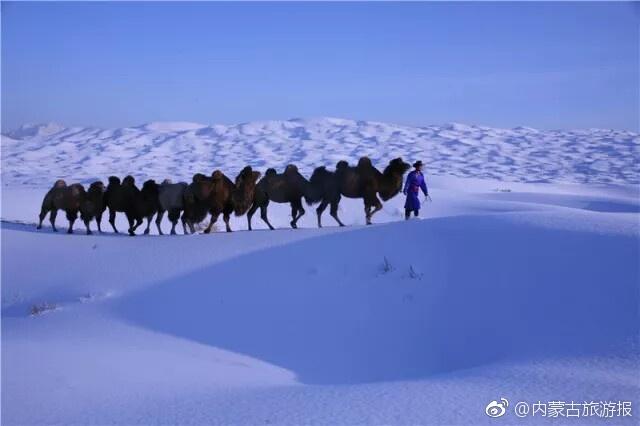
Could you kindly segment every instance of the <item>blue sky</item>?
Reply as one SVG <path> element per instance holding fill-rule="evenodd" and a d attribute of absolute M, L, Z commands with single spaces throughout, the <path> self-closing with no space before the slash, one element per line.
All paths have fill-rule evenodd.
<path fill-rule="evenodd" d="M 187 121 L 228 124 L 256 120 L 330 116 L 414 124 L 434 124 L 453 121 L 504 127 L 523 125 L 541 128 L 571 128 L 600 127 L 638 130 L 640 8 L 630 3 L 118 3 L 9 3 L 2 1 L 2 125 L 6 130 L 27 122 L 57 121 L 63 124 L 120 127 L 154 121 Z"/>

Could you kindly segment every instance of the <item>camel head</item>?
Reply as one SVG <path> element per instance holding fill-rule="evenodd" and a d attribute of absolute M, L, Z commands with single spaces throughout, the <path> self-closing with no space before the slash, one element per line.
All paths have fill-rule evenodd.
<path fill-rule="evenodd" d="M 384 170 L 380 183 L 379 194 L 383 201 L 386 201 L 398 194 L 402 190 L 403 178 L 404 173 L 410 169 L 410 165 L 402 160 L 403 159 L 399 157 L 390 161 L 388 165 Z"/>
<path fill-rule="evenodd" d="M 261 175 L 261 172 L 253 171 L 250 166 L 246 166 L 235 179 L 235 187 L 232 193 L 232 202 L 234 206 L 234 213 L 238 216 L 245 214 L 252 205 L 257 182 Z"/>

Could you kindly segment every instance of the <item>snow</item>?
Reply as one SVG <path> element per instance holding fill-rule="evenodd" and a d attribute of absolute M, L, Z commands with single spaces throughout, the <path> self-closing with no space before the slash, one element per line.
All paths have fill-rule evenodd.
<path fill-rule="evenodd" d="M 562 132 L 577 152 L 599 153 L 600 171 L 555 158 L 565 148 L 547 139 L 553 133 L 524 128 L 503 130 L 456 124 L 415 129 L 379 123 L 332 119 L 295 120 L 226 126 L 205 126 L 177 123 L 116 130 L 63 130 L 53 135 L 3 141 L 2 237 L 2 424 L 142 424 L 496 424 L 484 411 L 488 403 L 505 396 L 513 406 L 516 401 L 632 401 L 635 416 L 640 399 L 639 305 L 640 211 L 637 166 L 637 135 L 611 131 Z M 309 206 L 296 231 L 289 228 L 289 206 L 270 203 L 269 216 L 277 231 L 268 231 L 260 219 L 254 218 L 255 231 L 247 232 L 245 217 L 232 217 L 232 233 L 167 236 L 154 235 L 131 237 L 109 233 L 93 236 L 54 234 L 47 225 L 39 232 L 34 226 L 42 196 L 58 176 L 77 182 L 135 171 L 157 179 L 183 177 L 229 163 L 227 170 L 264 160 L 258 169 L 294 160 L 307 176 L 315 165 L 332 165 L 341 156 L 353 162 L 366 150 L 381 167 L 392 151 L 452 171 L 426 175 L 433 202 L 424 203 L 421 220 L 402 221 L 402 196 L 395 197 L 365 226 L 361 200 L 342 200 L 339 215 L 348 226 L 340 229 L 326 213 L 323 228 L 317 229 L 314 208 Z M 515 166 L 515 174 L 478 160 L 488 145 Z M 564 419 L 567 424 L 636 424 L 635 417 Z M 503 424 L 541 424 L 540 418 L 519 418 L 509 409 Z M 515 144 L 535 144 L 538 157 L 508 148 Z M 538 164 L 529 175 L 521 170 L 526 162 Z M 34 305 L 44 308 L 37 316 L 29 313 Z M 416 136 L 447 132 L 449 137 Z M 414 144 L 401 142 L 413 133 Z M 453 160 L 441 151 L 458 152 Z M 57 224 L 66 226 L 63 214 Z"/>
<path fill-rule="evenodd" d="M 525 127 L 502 129 L 456 123 L 417 127 L 376 122 L 331 118 L 298 119 L 255 122 L 232 125 L 209 125 L 185 122 L 156 122 L 123 129 L 68 128 L 55 124 L 25 126 L 2 137 L 2 179 L 5 184 L 43 186 L 50 185 L 50 177 L 86 182 L 98 176 L 134 174 L 138 179 L 171 177 L 188 181 L 194 173 L 220 168 L 234 175 L 248 164 L 258 168 L 275 167 L 281 169 L 289 163 L 295 163 L 309 174 L 318 165 L 334 166 L 337 161 L 347 158 L 353 161 L 364 155 L 370 156 L 375 164 L 387 163 L 392 157 L 419 158 L 426 164 L 429 175 L 468 177 L 520 182 L 619 184 L 640 183 L 640 135 L 627 131 L 598 129 L 562 131 L 558 130 L 540 131 Z"/>

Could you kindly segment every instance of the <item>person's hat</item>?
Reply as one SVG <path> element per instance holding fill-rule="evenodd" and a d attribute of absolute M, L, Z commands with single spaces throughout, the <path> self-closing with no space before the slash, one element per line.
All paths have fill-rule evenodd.
<path fill-rule="evenodd" d="M 418 160 L 420 161 L 416 161 L 413 165 L 414 168 L 421 167 L 423 165 L 422 161 Z"/>

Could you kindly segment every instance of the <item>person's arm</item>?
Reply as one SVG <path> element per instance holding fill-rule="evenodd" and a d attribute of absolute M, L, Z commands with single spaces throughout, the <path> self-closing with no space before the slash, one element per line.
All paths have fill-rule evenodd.
<path fill-rule="evenodd" d="M 420 186 L 425 196 L 428 196 L 428 190 L 425 179 L 423 178 Z"/>

